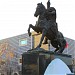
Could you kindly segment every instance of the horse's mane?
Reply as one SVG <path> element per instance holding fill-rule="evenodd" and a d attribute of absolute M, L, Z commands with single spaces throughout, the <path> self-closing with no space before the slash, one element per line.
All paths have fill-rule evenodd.
<path fill-rule="evenodd" d="M 44 5 L 41 3 L 43 2 L 36 4 L 42 8 L 42 9 L 46 9 Z"/>

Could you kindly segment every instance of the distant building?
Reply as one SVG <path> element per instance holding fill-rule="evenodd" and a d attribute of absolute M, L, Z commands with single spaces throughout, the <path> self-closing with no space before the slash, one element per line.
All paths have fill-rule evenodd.
<path fill-rule="evenodd" d="M 16 72 L 21 72 L 21 62 L 22 56 L 21 55 L 22 53 L 27 51 L 27 50 L 31 49 L 31 37 L 28 36 L 28 34 L 24 34 L 20 35 L 8 38 L 1 40 L 0 41 L 0 73 L 3 73 L 1 74 L 5 73 L 5 75 L 12 75 L 9 73 Z"/>
<path fill-rule="evenodd" d="M 5 73 L 5 75 L 8 75 L 6 74 L 10 75 L 10 72 L 11 74 L 16 72 L 21 73 L 21 67 L 22 59 L 21 61 L 22 57 L 21 54 L 22 54 L 27 51 L 31 49 L 36 47 L 38 45 L 41 35 L 38 35 L 34 32 L 33 32 L 31 37 L 29 37 L 27 33 L 25 34 L 20 35 L 8 38 L 1 40 L 0 41 L 0 73 Z M 73 68 L 75 65 L 75 45 L 74 47 L 75 43 L 75 40 L 70 39 L 65 37 L 66 41 L 67 41 L 67 45 L 63 53 L 67 54 L 72 55 L 73 61 L 73 66 L 74 64 Z M 47 50 L 51 49 L 50 50 L 50 51 L 54 51 L 54 49 L 50 44 L 50 48 L 48 44 L 46 45 L 42 45 L 42 49 L 43 48 Z"/>

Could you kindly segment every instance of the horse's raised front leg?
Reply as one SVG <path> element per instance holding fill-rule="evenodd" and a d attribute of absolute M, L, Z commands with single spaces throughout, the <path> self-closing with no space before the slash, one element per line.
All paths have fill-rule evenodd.
<path fill-rule="evenodd" d="M 45 29 L 43 29 L 42 34 L 42 35 L 39 45 L 35 48 L 40 48 L 43 40 L 44 40 L 44 38 L 47 32 Z"/>
<path fill-rule="evenodd" d="M 32 24 L 29 24 L 28 33 L 30 37 L 31 35 L 30 28 L 31 28 L 36 32 L 38 33 L 42 31 L 42 29 L 37 26 L 33 26 Z"/>
<path fill-rule="evenodd" d="M 32 26 L 32 24 L 29 24 L 28 33 L 30 37 L 31 35 L 30 29 Z"/>

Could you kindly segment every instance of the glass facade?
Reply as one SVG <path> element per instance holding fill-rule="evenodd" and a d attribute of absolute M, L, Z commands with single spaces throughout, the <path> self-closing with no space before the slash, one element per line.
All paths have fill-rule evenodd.
<path fill-rule="evenodd" d="M 1 40 L 0 41 L 0 73 L 6 75 L 11 75 L 16 72 L 20 74 L 21 75 L 21 67 L 22 63 L 21 65 L 22 61 L 21 63 L 22 55 L 23 53 L 30 49 L 31 49 L 31 37 L 28 36 L 28 34 L 22 34 L 24 35 L 20 35 L 5 39 Z"/>

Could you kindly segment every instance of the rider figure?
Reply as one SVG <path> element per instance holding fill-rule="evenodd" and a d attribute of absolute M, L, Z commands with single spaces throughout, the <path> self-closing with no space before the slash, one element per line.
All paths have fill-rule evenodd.
<path fill-rule="evenodd" d="M 50 4 L 50 0 L 48 0 L 47 4 L 47 8 L 46 11 L 45 16 L 47 20 L 51 20 L 55 22 L 56 22 L 56 9 L 54 7 L 50 7 L 51 3 Z"/>
<path fill-rule="evenodd" d="M 48 0 L 47 4 L 47 8 L 45 14 L 46 19 L 52 21 L 54 24 L 55 22 L 55 24 L 58 30 L 58 27 L 56 21 L 56 9 L 54 7 L 50 7 L 50 3 L 51 5 L 50 0 Z M 47 44 L 48 42 L 48 40 L 46 36 L 43 44 Z"/>

